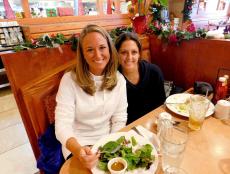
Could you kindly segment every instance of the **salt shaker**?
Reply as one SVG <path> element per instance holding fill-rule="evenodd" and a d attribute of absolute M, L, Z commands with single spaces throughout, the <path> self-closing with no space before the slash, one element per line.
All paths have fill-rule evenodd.
<path fill-rule="evenodd" d="M 219 100 L 215 106 L 215 117 L 222 120 L 225 119 L 229 119 L 230 117 L 230 101 L 224 100 Z"/>
<path fill-rule="evenodd" d="M 172 123 L 172 118 L 171 114 L 170 114 L 166 112 L 163 112 L 159 114 L 157 125 L 157 135 L 159 138 L 161 142 L 161 138 L 167 129 L 168 129 L 173 126 Z"/>

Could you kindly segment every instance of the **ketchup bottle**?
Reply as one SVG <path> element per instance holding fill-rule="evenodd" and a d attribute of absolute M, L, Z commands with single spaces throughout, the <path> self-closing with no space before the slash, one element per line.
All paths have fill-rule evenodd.
<path fill-rule="evenodd" d="M 213 103 L 216 104 L 217 101 L 223 99 L 227 97 L 227 93 L 228 89 L 227 85 L 227 81 L 226 77 L 220 77 L 219 76 L 218 81 L 216 85 L 215 94 L 213 99 Z"/>

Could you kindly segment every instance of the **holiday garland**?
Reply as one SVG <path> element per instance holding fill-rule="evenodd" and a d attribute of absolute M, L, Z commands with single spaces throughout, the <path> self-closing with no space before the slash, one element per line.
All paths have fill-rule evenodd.
<path fill-rule="evenodd" d="M 190 14 L 191 16 L 192 10 L 193 0 L 185 0 L 184 7 L 183 12 L 182 10 L 183 16 L 183 20 L 184 22 L 188 20 L 191 20 Z"/>
<path fill-rule="evenodd" d="M 152 16 L 152 21 L 156 21 L 163 22 L 161 16 L 161 10 L 162 10 L 164 6 L 160 3 L 152 3 L 149 8 L 150 13 Z"/>
<path fill-rule="evenodd" d="M 49 36 L 51 35 L 46 34 L 37 39 L 33 39 L 20 44 L 14 47 L 14 51 L 18 52 L 19 51 L 25 50 L 34 49 L 38 48 L 43 47 L 51 48 L 58 47 L 61 45 L 66 44 L 70 44 L 73 51 L 76 51 L 77 47 L 78 39 L 78 34 L 74 34 L 70 39 L 65 38 L 63 34 L 57 33 L 59 34 Z"/>

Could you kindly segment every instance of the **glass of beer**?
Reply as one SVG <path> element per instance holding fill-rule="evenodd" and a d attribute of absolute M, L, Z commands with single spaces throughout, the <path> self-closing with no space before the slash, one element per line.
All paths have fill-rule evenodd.
<path fill-rule="evenodd" d="M 208 109 L 210 102 L 205 96 L 199 95 L 191 95 L 190 99 L 189 116 L 189 121 L 188 126 L 193 130 L 200 130 L 201 128 L 206 115 L 206 113 Z"/>

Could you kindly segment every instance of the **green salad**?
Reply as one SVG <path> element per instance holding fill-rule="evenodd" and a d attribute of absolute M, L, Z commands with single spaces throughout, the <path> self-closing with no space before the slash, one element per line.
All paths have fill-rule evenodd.
<path fill-rule="evenodd" d="M 151 165 L 155 159 L 155 157 L 152 153 L 153 148 L 150 144 L 146 144 L 142 146 L 139 146 L 134 136 L 132 136 L 130 140 L 126 140 L 125 136 L 121 136 L 120 138 L 115 141 L 110 141 L 108 142 L 104 145 L 99 147 L 99 151 L 100 155 L 99 159 L 98 168 L 104 171 L 108 171 L 107 164 L 109 160 L 116 157 L 120 157 L 124 158 L 127 162 L 128 166 L 127 170 L 133 170 L 138 168 L 142 168 L 149 169 Z"/>

